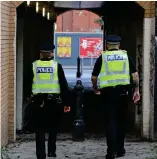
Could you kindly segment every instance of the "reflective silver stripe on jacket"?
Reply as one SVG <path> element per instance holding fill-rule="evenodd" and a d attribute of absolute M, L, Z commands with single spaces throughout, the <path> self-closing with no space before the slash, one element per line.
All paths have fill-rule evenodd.
<path fill-rule="evenodd" d="M 106 71 L 105 73 L 100 73 L 100 77 L 107 75 L 111 75 L 120 74 L 129 74 L 129 70 L 128 72 L 126 65 L 126 60 L 124 61 L 123 70 L 121 71 L 109 71 L 108 63 L 107 60 L 107 56 L 104 54 L 102 54 L 102 57 L 105 65 Z"/>
<path fill-rule="evenodd" d="M 60 88 L 52 88 L 54 89 L 50 88 L 45 88 L 47 89 L 43 88 L 36 88 L 31 91 L 34 93 L 59 93 L 60 92 Z"/>
<path fill-rule="evenodd" d="M 47 80 L 42 79 L 41 81 L 40 76 L 40 74 L 36 73 L 36 81 L 33 81 L 33 84 L 58 84 L 58 80 L 54 80 L 53 77 L 53 73 L 51 73 L 50 78 L 51 79 L 45 79 Z M 34 70 L 38 69 L 37 68 L 37 62 L 34 62 Z M 56 66 L 57 64 L 55 61 L 52 66 L 54 68 L 58 67 Z"/>
<path fill-rule="evenodd" d="M 129 84 L 130 82 L 130 80 L 128 79 L 115 79 L 117 80 L 113 80 L 103 81 L 102 80 L 101 85 L 112 84 L 117 83 L 115 84 L 120 83 Z"/>

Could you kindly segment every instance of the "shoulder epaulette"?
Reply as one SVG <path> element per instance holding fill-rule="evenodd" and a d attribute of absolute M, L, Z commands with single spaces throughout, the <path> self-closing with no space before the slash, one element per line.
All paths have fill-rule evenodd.
<path fill-rule="evenodd" d="M 126 50 L 120 50 L 123 51 L 124 53 L 128 53 L 127 52 Z"/>

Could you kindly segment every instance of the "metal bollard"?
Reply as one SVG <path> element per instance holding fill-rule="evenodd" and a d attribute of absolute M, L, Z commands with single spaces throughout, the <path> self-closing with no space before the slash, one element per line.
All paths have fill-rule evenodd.
<path fill-rule="evenodd" d="M 73 124 L 73 140 L 76 141 L 84 140 L 84 127 L 83 112 L 83 96 L 84 88 L 82 84 L 82 81 L 78 79 L 75 86 L 74 91 L 75 89 L 76 97 L 76 117 Z M 77 78 L 80 78 L 81 77 L 80 66 L 80 59 L 78 56 L 77 63 L 77 72 L 76 74 Z"/>
<path fill-rule="evenodd" d="M 82 84 L 82 82 L 83 81 L 79 80 L 76 82 L 75 91 L 77 96 L 76 109 L 76 119 L 74 121 L 73 125 L 74 129 L 73 134 L 73 140 L 76 141 L 84 140 L 84 127 L 83 112 L 83 94 L 84 88 Z"/>

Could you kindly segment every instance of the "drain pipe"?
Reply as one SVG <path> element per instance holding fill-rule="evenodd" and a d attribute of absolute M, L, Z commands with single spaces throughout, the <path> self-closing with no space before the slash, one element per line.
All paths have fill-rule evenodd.
<path fill-rule="evenodd" d="M 157 13 L 155 16 L 155 77 L 154 92 L 154 115 L 155 119 L 154 120 L 154 131 L 156 135 L 157 133 L 157 99 L 156 101 L 157 97 Z M 155 1 L 156 4 L 155 4 L 157 8 L 157 4 Z"/>

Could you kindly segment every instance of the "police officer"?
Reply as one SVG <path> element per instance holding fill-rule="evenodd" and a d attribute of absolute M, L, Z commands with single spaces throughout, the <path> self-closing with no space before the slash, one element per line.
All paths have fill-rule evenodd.
<path fill-rule="evenodd" d="M 28 85 L 27 83 L 28 89 L 28 93 L 27 91 L 29 98 L 31 95 L 31 102 L 32 102 L 34 107 L 35 107 L 34 115 L 34 119 L 33 123 L 36 139 L 36 153 L 37 159 L 46 159 L 45 144 L 45 133 L 48 133 L 48 157 L 56 157 L 56 139 L 58 130 L 57 129 L 58 123 L 64 109 L 64 112 L 69 112 L 70 110 L 68 98 L 68 86 L 64 73 L 62 66 L 57 62 L 53 60 L 53 51 L 55 47 L 56 46 L 50 45 L 48 42 L 41 47 L 40 52 L 40 59 L 34 62 L 29 70 Z"/>
<path fill-rule="evenodd" d="M 133 61 L 130 56 L 129 57 L 126 50 L 119 50 L 121 37 L 117 36 L 111 35 L 106 38 L 107 46 L 107 50 L 103 52 L 97 60 L 94 67 L 91 78 L 94 90 L 97 95 L 101 95 L 104 106 L 105 118 L 107 129 L 106 127 L 107 147 L 108 145 L 106 159 L 114 159 L 116 155 L 117 157 L 121 157 L 125 155 L 124 141 L 125 135 L 125 117 L 127 111 L 128 99 L 128 91 L 132 80 L 134 88 L 133 99 L 136 103 L 140 98 L 139 89 L 139 81 L 138 74 Z M 97 82 L 98 76 L 100 76 L 100 89 L 98 89 Z"/>

